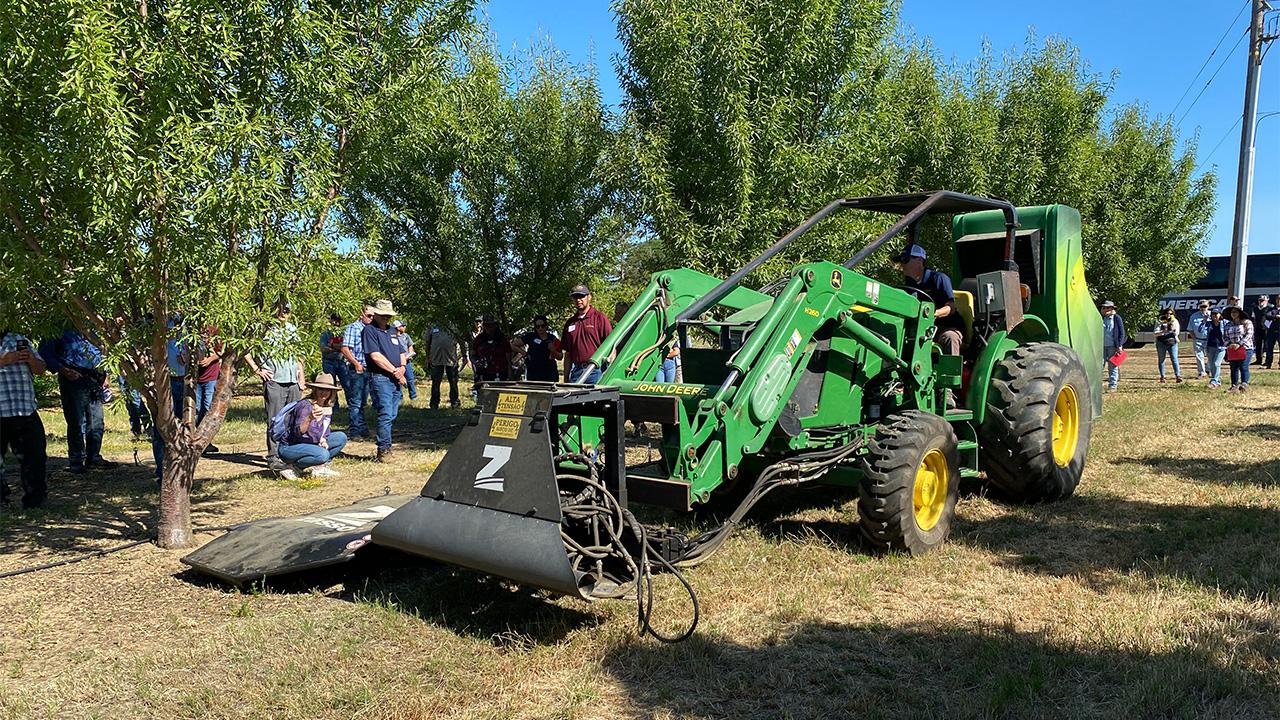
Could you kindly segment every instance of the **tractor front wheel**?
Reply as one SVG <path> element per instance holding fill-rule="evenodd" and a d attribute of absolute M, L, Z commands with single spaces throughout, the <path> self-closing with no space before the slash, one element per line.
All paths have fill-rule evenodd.
<path fill-rule="evenodd" d="M 1076 353 L 1066 345 L 1045 342 L 1018 347 L 996 366 L 988 393 L 986 416 L 980 431 L 982 461 L 990 481 L 1011 499 L 1026 502 L 1052 501 L 1069 497 L 1079 483 L 1088 449 L 1091 431 L 1092 411 L 1091 385 Z"/>
<path fill-rule="evenodd" d="M 921 411 L 909 411 L 887 419 L 879 426 L 866 454 L 861 460 L 863 477 L 858 504 L 861 532 L 873 547 L 886 551 L 903 551 L 916 555 L 930 551 L 943 543 L 949 534 L 957 498 L 960 478 L 957 438 L 949 423 L 939 416 Z"/>

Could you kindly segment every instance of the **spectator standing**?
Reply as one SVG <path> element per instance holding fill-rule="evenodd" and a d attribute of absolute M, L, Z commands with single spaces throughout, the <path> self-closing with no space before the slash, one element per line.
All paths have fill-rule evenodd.
<path fill-rule="evenodd" d="M 464 367 L 469 365 L 473 372 L 473 381 L 470 389 L 470 393 L 472 400 L 476 400 L 478 396 L 479 383 L 477 382 L 479 370 L 474 361 L 473 351 L 475 340 L 483 331 L 483 316 L 477 316 L 474 320 L 474 325 L 464 344 L 463 342 L 462 350 L 464 357 Z"/>
<path fill-rule="evenodd" d="M 480 333 L 473 340 L 471 356 L 477 382 L 510 380 L 510 372 L 512 348 L 510 343 L 493 316 L 484 316 Z"/>
<path fill-rule="evenodd" d="M 598 382 L 602 374 L 602 367 L 592 365 L 588 373 L 589 362 L 592 356 L 612 329 L 612 324 L 607 316 L 591 305 L 592 295 L 590 289 L 585 285 L 580 284 L 571 289 L 570 294 L 576 313 L 566 321 L 561 335 L 564 354 L 564 382 L 591 384 Z"/>
<path fill-rule="evenodd" d="M 405 353 L 397 334 L 390 329 L 391 318 L 396 314 L 391 302 L 384 299 L 379 301 L 372 307 L 373 321 L 362 331 L 362 343 L 365 354 L 365 366 L 368 372 L 370 394 L 377 413 L 377 462 L 389 462 L 392 451 L 392 428 L 402 396 L 402 388 L 406 383 L 404 366 Z"/>
<path fill-rule="evenodd" d="M 217 328 L 210 326 L 204 329 L 204 337 L 199 345 L 200 358 L 197 362 L 198 372 L 196 387 L 196 425 L 200 424 L 212 405 L 219 375 L 222 367 L 223 343 L 215 338 L 218 332 Z M 206 447 L 205 453 L 215 453 L 220 450 L 212 443 Z"/>
<path fill-rule="evenodd" d="M 1261 295 L 1257 298 L 1251 317 L 1254 334 L 1254 340 L 1253 347 L 1255 351 L 1252 355 L 1252 364 L 1261 366 L 1263 364 L 1262 349 L 1265 343 L 1268 326 L 1268 317 L 1272 309 L 1267 295 Z"/>
<path fill-rule="evenodd" d="M 171 405 L 174 416 L 181 422 L 185 407 L 186 394 L 185 381 L 189 358 L 183 345 L 175 338 L 169 338 L 166 345 L 167 363 L 169 375 L 169 386 L 171 394 Z M 162 479 L 165 450 L 165 444 L 158 427 L 152 426 L 151 439 L 155 469 L 155 477 L 158 484 Z M 171 329 L 181 322 L 180 317 L 169 321 L 168 326 Z M 197 397 L 199 389 L 197 384 Z M 158 392 L 157 401 L 160 397 Z"/>
<path fill-rule="evenodd" d="M 430 365 L 431 388 L 430 405 L 431 409 L 438 409 L 440 404 L 440 386 L 443 379 L 447 377 L 450 389 L 449 400 L 451 408 L 457 409 L 460 405 L 458 386 L 459 358 L 459 346 L 453 335 L 445 329 L 435 325 L 427 338 L 427 355 Z"/>
<path fill-rule="evenodd" d="M 677 340 L 673 340 L 670 344 L 665 353 L 664 358 L 660 367 L 657 380 L 661 383 L 677 383 L 677 370 L 680 353 L 679 345 Z"/>
<path fill-rule="evenodd" d="M 1105 300 L 1101 306 L 1101 312 L 1103 319 L 1103 355 L 1105 367 L 1108 373 L 1108 391 L 1116 390 L 1119 378 L 1119 365 L 1114 364 L 1111 360 L 1124 346 L 1128 339 L 1122 317 L 1117 313 L 1115 304 L 1109 300 Z"/>
<path fill-rule="evenodd" d="M 1224 332 L 1227 348 L 1226 358 L 1230 364 L 1232 384 L 1228 392 L 1246 392 L 1250 379 L 1250 362 L 1254 349 L 1253 343 L 1255 337 L 1253 323 L 1243 309 L 1234 306 L 1227 308 L 1225 315 L 1229 321 Z"/>
<path fill-rule="evenodd" d="M 46 371 L 46 363 L 37 353 L 32 351 L 30 341 L 26 337 L 5 329 L 0 334 L 0 461 L 8 450 L 21 457 L 19 474 L 23 495 L 21 503 L 23 508 L 34 508 L 42 506 L 47 496 L 46 468 L 47 464 L 46 438 L 43 424 L 38 414 L 33 377 Z M 0 503 L 8 503 L 9 488 L 0 477 Z"/>
<path fill-rule="evenodd" d="M 1208 368 L 1207 340 L 1213 320 L 1208 301 L 1203 300 L 1199 302 L 1198 311 L 1189 318 L 1187 326 L 1187 333 L 1193 344 L 1193 348 L 1197 365 L 1197 379 L 1201 379 L 1209 375 Z"/>
<path fill-rule="evenodd" d="M 319 342 L 322 364 L 322 371 L 336 378 L 342 378 L 345 359 L 341 351 L 344 332 L 344 326 L 342 316 L 337 313 L 329 313 L 329 327 L 320 333 Z M 332 408 L 337 409 L 341 406 L 339 397 L 336 393 L 333 398 Z"/>
<path fill-rule="evenodd" d="M 1178 353 L 1179 346 L 1180 324 L 1175 315 L 1172 308 L 1165 308 L 1161 313 L 1160 320 L 1155 327 L 1155 341 L 1157 349 L 1157 358 L 1160 384 L 1166 383 L 1165 366 L 1166 357 L 1171 358 L 1176 383 L 1182 383 Z"/>
<path fill-rule="evenodd" d="M 104 429 L 102 391 L 107 385 L 107 374 L 101 369 L 102 355 L 98 348 L 76 330 L 67 329 L 58 338 L 41 342 L 38 352 L 50 371 L 57 373 L 63 412 L 67 427 L 69 471 L 78 474 L 83 473 L 89 468 L 114 468 L 118 464 L 104 459 L 100 453 Z"/>
<path fill-rule="evenodd" d="M 304 365 L 288 349 L 298 344 L 297 327 L 290 322 L 291 306 L 286 303 L 280 307 L 276 317 L 277 322 L 266 337 L 267 350 L 262 358 L 246 357 L 247 364 L 263 381 L 265 410 L 268 422 L 267 433 L 267 461 L 269 469 L 279 474 L 288 468 L 279 456 L 279 444 L 271 432 L 270 421 L 288 404 L 300 400 L 306 385 Z"/>
<path fill-rule="evenodd" d="M 406 386 L 410 401 L 416 400 L 417 395 L 415 374 L 412 361 L 416 355 L 416 351 L 412 337 L 408 333 L 406 323 L 402 320 L 398 319 L 393 322 L 392 326 L 398 335 L 402 348 L 405 353 L 404 373 L 406 382 Z"/>
<path fill-rule="evenodd" d="M 122 375 L 118 377 L 118 384 L 125 402 L 131 428 L 132 442 L 140 441 L 144 432 L 148 432 L 151 423 L 149 411 L 139 391 L 128 387 L 126 378 Z"/>
<path fill-rule="evenodd" d="M 549 319 L 544 314 L 534 317 L 533 331 L 515 339 L 515 350 L 524 356 L 528 380 L 540 382 L 556 382 L 559 378 L 557 363 L 564 357 L 559 338 L 549 330 Z"/>
<path fill-rule="evenodd" d="M 310 398 L 301 400 L 290 410 L 286 427 L 286 434 L 280 445 L 280 457 L 289 465 L 280 474 L 286 479 L 297 479 L 297 470 L 317 476 L 340 476 L 331 466 L 331 462 L 341 451 L 348 440 L 343 432 L 331 430 L 332 417 L 337 391 L 336 379 L 330 373 L 319 373 L 309 386 L 311 390 Z"/>
<path fill-rule="evenodd" d="M 1214 309 L 1211 313 L 1211 321 L 1208 326 L 1208 334 L 1206 342 L 1206 353 L 1208 357 L 1208 367 L 1210 374 L 1209 387 L 1215 389 L 1220 388 L 1220 367 L 1226 352 L 1225 329 L 1226 323 L 1220 310 Z"/>
<path fill-rule="evenodd" d="M 1276 344 L 1280 342 L 1280 296 L 1276 296 L 1276 302 L 1270 303 L 1265 313 L 1264 320 L 1266 327 L 1263 344 L 1260 348 L 1255 348 L 1255 353 L 1263 358 L 1263 368 L 1271 369 L 1274 357 L 1274 351 Z"/>
<path fill-rule="evenodd" d="M 348 437 L 368 439 L 369 433 L 364 414 L 369 389 L 368 385 L 369 377 L 366 371 L 363 344 L 363 331 L 373 320 L 373 306 L 366 305 L 358 318 L 343 329 L 340 351 L 345 362 L 339 375 L 346 397 L 349 414 Z"/>

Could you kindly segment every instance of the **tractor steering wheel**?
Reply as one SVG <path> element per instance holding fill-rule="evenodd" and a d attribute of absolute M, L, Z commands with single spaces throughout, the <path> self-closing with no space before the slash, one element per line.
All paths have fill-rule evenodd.
<path fill-rule="evenodd" d="M 919 296 L 919 299 L 932 302 L 932 299 L 924 289 L 912 286 L 901 285 L 896 287 L 902 290 L 914 293 Z"/>

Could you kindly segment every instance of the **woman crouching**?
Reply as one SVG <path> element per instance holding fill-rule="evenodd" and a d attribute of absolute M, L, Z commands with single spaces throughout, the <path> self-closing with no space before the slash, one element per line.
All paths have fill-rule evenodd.
<path fill-rule="evenodd" d="M 330 430 L 333 407 L 337 394 L 337 387 L 331 374 L 321 372 L 309 385 L 311 392 L 310 398 L 299 401 L 290 412 L 288 420 L 288 435 L 278 450 L 281 459 L 290 464 L 280 475 L 287 479 L 296 479 L 298 471 L 309 472 L 315 476 L 339 476 L 338 472 L 332 469 L 331 462 L 345 446 L 347 438 L 343 432 Z"/>

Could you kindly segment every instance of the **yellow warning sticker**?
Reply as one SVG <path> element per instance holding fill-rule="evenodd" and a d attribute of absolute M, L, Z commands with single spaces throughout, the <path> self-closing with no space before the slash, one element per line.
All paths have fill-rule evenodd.
<path fill-rule="evenodd" d="M 504 393 L 500 393 L 496 405 L 496 412 L 499 413 L 515 415 L 522 415 L 524 411 L 526 396 L 522 394 Z"/>
<path fill-rule="evenodd" d="M 489 433 L 490 437 L 496 437 L 515 440 L 518 437 L 522 420 L 516 418 L 498 417 L 494 417 L 492 423 Z"/>

